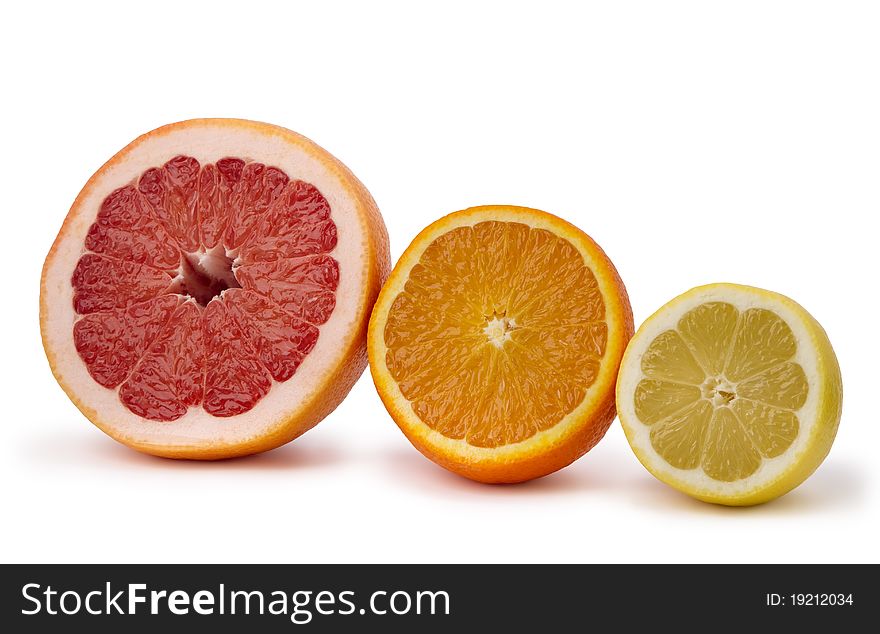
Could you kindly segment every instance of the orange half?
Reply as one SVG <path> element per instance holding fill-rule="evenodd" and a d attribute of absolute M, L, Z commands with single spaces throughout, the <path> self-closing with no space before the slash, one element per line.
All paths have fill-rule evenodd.
<path fill-rule="evenodd" d="M 440 219 L 421 232 L 403 254 L 384 287 L 373 310 L 367 341 L 371 370 L 378 391 L 388 411 L 412 444 L 431 460 L 456 473 L 478 481 L 494 483 L 524 481 L 554 472 L 582 456 L 601 439 L 615 415 L 614 386 L 622 354 L 633 332 L 632 314 L 626 290 L 612 262 L 591 238 L 572 224 L 540 210 L 513 206 L 483 206 L 460 211 Z"/>

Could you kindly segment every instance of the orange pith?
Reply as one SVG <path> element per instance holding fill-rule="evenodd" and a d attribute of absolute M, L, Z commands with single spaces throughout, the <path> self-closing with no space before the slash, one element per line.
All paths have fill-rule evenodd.
<path fill-rule="evenodd" d="M 575 227 L 545 212 L 519 207 L 481 207 L 449 215 L 420 234 L 401 259 L 379 297 L 370 325 L 369 348 L 374 381 L 390 413 L 414 445 L 431 459 L 462 475 L 486 482 L 517 482 L 553 472 L 582 455 L 601 438 L 614 415 L 613 382 L 622 351 L 632 331 L 632 317 L 625 291 L 611 262 L 592 240 Z"/>

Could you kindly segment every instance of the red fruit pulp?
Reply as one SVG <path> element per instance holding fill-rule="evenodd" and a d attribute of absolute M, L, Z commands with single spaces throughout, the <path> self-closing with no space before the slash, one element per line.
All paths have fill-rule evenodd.
<path fill-rule="evenodd" d="M 154 421 L 172 421 L 184 415 L 189 408 L 201 405 L 207 413 L 219 417 L 235 416 L 253 408 L 275 383 L 289 380 L 318 341 L 319 328 L 333 314 L 340 265 L 330 254 L 338 241 L 329 203 L 313 184 L 291 179 L 280 169 L 230 156 L 202 166 L 192 157 L 176 156 L 161 167 L 147 169 L 135 184 L 116 189 L 105 198 L 85 240 L 85 248 L 72 277 L 74 309 L 79 316 L 73 330 L 75 347 L 95 381 L 106 388 L 118 389 L 121 402 L 133 413 Z"/>

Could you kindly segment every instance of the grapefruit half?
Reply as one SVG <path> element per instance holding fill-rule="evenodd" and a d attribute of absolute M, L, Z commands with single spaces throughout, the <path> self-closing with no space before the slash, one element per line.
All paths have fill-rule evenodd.
<path fill-rule="evenodd" d="M 340 161 L 306 138 L 281 127 L 240 119 L 198 119 L 165 126 L 137 138 L 98 170 L 77 197 L 45 261 L 41 282 L 40 319 L 43 343 L 53 373 L 65 392 L 88 419 L 116 440 L 146 453 L 175 458 L 218 459 L 264 451 L 288 442 L 314 426 L 340 403 L 366 366 L 366 331 L 371 308 L 390 267 L 386 227 L 369 192 Z"/>

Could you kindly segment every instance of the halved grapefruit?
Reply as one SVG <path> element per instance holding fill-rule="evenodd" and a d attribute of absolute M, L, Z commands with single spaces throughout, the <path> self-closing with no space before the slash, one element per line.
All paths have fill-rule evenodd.
<path fill-rule="evenodd" d="M 40 318 L 43 342 L 52 371 L 72 401 L 99 428 L 126 445 L 151 454 L 181 458 L 217 459 L 277 448 L 311 428 L 337 406 L 366 367 L 366 329 L 372 306 L 390 267 L 387 232 L 371 195 L 344 165 L 313 142 L 284 128 L 245 120 L 199 119 L 164 126 L 134 140 L 97 171 L 76 199 L 46 259 L 41 280 Z"/>

